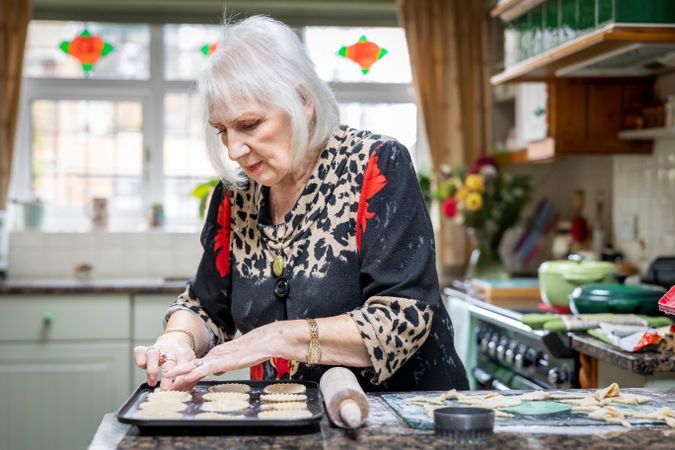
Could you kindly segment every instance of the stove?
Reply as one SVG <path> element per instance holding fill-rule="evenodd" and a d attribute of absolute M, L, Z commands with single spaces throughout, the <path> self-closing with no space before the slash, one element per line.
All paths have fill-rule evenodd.
<path fill-rule="evenodd" d="M 467 330 L 475 341 L 472 347 L 476 350 L 465 358 L 465 362 L 469 376 L 474 378 L 477 389 L 495 389 L 499 390 L 520 389 L 567 389 L 579 387 L 577 376 L 579 367 L 578 354 L 571 346 L 571 339 L 566 333 L 535 330 L 521 323 L 523 313 L 540 312 L 535 309 L 518 308 L 512 309 L 494 306 L 472 297 L 469 293 L 454 289 L 446 289 L 444 293 L 447 299 L 464 302 L 462 306 L 469 310 L 472 324 Z"/>

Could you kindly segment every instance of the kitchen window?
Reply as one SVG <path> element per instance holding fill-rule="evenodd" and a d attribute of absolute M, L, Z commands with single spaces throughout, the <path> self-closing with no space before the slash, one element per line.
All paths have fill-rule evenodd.
<path fill-rule="evenodd" d="M 110 229 L 141 230 L 148 226 L 153 205 L 162 204 L 169 229 L 199 230 L 198 201 L 190 195 L 194 187 L 214 176 L 204 149 L 198 102 L 194 95 L 194 81 L 218 38 L 219 26 L 188 24 L 153 25 L 44 21 L 32 21 L 29 28 L 24 64 L 24 82 L 18 147 L 29 151 L 16 151 L 12 182 L 13 198 L 23 201 L 39 197 L 45 204 L 44 230 L 89 230 L 89 213 L 93 197 L 107 198 Z M 404 33 L 397 28 L 304 27 L 297 30 L 299 37 L 304 41 L 321 77 L 331 84 L 340 105 L 341 122 L 395 137 L 408 147 L 417 166 L 427 168 L 430 160 L 419 142 L 418 114 L 413 98 L 409 63 Z M 358 64 L 338 55 L 340 48 L 357 42 L 362 35 L 387 51 L 364 75 Z M 77 36 L 97 36 L 110 47 L 89 69 L 66 51 Z"/>

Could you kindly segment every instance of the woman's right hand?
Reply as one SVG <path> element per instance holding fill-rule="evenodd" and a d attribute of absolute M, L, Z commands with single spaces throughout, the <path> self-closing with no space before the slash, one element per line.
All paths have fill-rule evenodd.
<path fill-rule="evenodd" d="M 160 358 L 164 355 L 165 360 L 162 365 L 162 369 L 169 370 L 177 365 L 190 362 L 196 358 L 195 354 L 191 347 L 190 339 L 180 333 L 172 333 L 159 336 L 153 345 L 149 346 L 136 346 L 133 350 L 133 356 L 136 364 L 139 368 L 145 369 L 147 378 L 148 385 L 152 387 L 156 386 L 158 377 L 160 370 Z M 194 384 L 186 385 L 180 381 L 181 376 L 174 379 L 162 377 L 159 387 L 162 390 L 170 390 L 174 389 L 174 384 L 178 387 L 188 390 L 192 388 Z"/>

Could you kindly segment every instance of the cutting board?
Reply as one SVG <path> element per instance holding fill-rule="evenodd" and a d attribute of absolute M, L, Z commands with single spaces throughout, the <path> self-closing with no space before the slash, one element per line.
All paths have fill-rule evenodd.
<path fill-rule="evenodd" d="M 588 419 L 587 413 L 571 411 L 571 405 L 566 404 L 551 400 L 542 401 L 528 401 L 515 408 L 507 408 L 503 410 L 513 414 L 514 418 L 496 418 L 494 429 L 516 427 L 574 427 L 597 426 L 616 426 L 616 424 Z M 432 397 L 441 393 L 439 392 L 413 392 L 409 393 L 400 393 L 384 394 L 380 397 L 410 428 L 428 430 L 433 429 L 433 420 L 422 406 L 409 404 L 405 401 L 412 397 L 420 395 Z M 640 405 L 613 406 L 623 409 L 645 412 L 657 410 L 664 406 L 675 408 L 675 398 L 667 399 L 641 389 L 622 389 L 622 392 L 633 392 L 651 396 L 653 400 L 646 404 Z M 638 425 L 663 425 L 663 421 L 658 421 L 630 418 L 631 424 Z M 468 405 L 458 403 L 456 399 L 450 399 L 446 401 L 447 406 L 454 406 L 467 407 Z M 505 395 L 519 395 L 525 391 L 508 391 Z M 550 391 L 554 393 L 567 394 L 571 391 Z M 471 392 L 466 395 L 478 395 L 480 392 Z"/>
<path fill-rule="evenodd" d="M 514 278 L 505 280 L 493 279 L 471 279 L 471 285 L 475 290 L 476 297 L 496 306 L 511 307 L 535 307 L 541 303 L 540 291 L 537 278 Z"/>

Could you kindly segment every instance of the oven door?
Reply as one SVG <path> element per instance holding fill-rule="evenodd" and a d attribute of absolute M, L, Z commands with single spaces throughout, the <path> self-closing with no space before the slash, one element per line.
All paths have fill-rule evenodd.
<path fill-rule="evenodd" d="M 472 374 L 476 382 L 478 389 L 489 390 L 534 390 L 549 389 L 549 386 L 538 383 L 515 372 L 499 365 L 491 361 L 483 355 L 479 354 L 477 360 L 477 364 L 473 369 Z"/>

